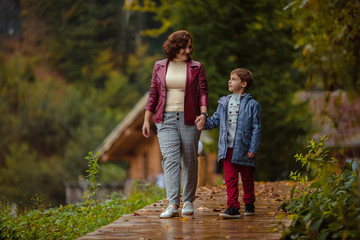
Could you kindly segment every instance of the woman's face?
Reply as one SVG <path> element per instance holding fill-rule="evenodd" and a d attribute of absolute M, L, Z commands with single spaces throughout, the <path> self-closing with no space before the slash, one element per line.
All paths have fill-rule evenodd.
<path fill-rule="evenodd" d="M 187 61 L 191 55 L 192 51 L 192 44 L 191 39 L 189 39 L 187 44 L 185 48 L 181 48 L 179 51 L 176 55 L 176 59 L 179 61 Z"/>

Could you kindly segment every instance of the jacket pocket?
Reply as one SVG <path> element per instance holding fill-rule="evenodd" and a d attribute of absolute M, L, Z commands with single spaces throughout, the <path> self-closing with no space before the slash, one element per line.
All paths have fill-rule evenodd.
<path fill-rule="evenodd" d="M 242 132 L 242 138 L 244 146 L 248 148 L 249 147 L 250 147 L 251 136 L 250 131 L 244 130 Z"/>

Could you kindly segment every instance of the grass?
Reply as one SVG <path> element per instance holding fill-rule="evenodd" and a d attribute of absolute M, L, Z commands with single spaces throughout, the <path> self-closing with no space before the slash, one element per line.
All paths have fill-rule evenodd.
<path fill-rule="evenodd" d="M 48 239 L 76 239 L 103 226 L 113 222 L 123 215 L 131 213 L 152 203 L 166 197 L 165 189 L 161 189 L 150 183 L 142 183 L 138 180 L 133 184 L 133 188 L 130 195 L 126 197 L 114 192 L 109 200 L 102 202 L 96 199 L 97 192 L 99 184 L 97 182 L 99 171 L 97 155 L 93 155 L 91 151 L 86 158 L 89 167 L 87 179 L 90 184 L 83 197 L 86 202 L 72 205 L 72 204 L 55 208 L 48 208 L 43 196 L 39 195 L 34 197 L 36 208 L 31 210 L 24 207 L 19 207 L 14 211 L 11 204 L 4 200 L 0 202 L 0 239 L 20 239 L 35 240 Z"/>
<path fill-rule="evenodd" d="M 134 186 L 133 193 L 128 197 L 123 197 L 119 194 L 113 193 L 111 199 L 105 201 L 94 205 L 79 204 L 63 206 L 56 208 L 45 209 L 42 203 L 38 209 L 32 210 L 20 209 L 16 212 L 11 212 L 11 205 L 5 202 L 1 203 L 0 224 L 0 239 L 75 239 L 95 230 L 116 220 L 123 215 L 131 213 L 158 200 L 165 198 L 165 191 L 156 187 L 152 184 L 142 184 L 138 182 Z"/>

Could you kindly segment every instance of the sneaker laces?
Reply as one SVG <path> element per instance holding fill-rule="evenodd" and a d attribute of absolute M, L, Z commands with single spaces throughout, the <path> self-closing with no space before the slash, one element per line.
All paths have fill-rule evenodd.
<path fill-rule="evenodd" d="M 174 205 L 169 205 L 166 209 L 165 211 L 171 211 L 171 212 L 175 210 L 177 210 Z"/>
<path fill-rule="evenodd" d="M 192 205 L 191 202 L 185 202 L 183 208 L 187 208 L 187 207 Z"/>

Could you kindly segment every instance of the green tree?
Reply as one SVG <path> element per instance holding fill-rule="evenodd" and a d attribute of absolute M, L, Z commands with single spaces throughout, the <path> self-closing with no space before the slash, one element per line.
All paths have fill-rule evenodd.
<path fill-rule="evenodd" d="M 360 6 L 359 1 L 353 0 L 342 1 L 342 0 L 329 1 L 323 0 L 298 0 L 289 2 L 285 9 L 291 16 L 296 42 L 295 47 L 299 50 L 296 59 L 295 64 L 298 69 L 303 72 L 307 80 L 307 85 L 310 89 L 319 90 L 328 90 L 332 91 L 340 88 L 346 90 L 360 92 Z"/>
<path fill-rule="evenodd" d="M 0 130 L 2 138 L 0 145 L 0 167 L 3 174 L 0 180 L 0 193 L 13 201 L 21 201 L 26 202 L 30 200 L 29 196 L 39 193 L 44 193 L 53 201 L 64 201 L 64 195 L 63 181 L 78 179 L 78 175 L 83 174 L 87 167 L 84 157 L 88 149 L 94 149 L 131 108 L 140 96 L 128 82 L 128 78 L 118 72 L 114 71 L 107 73 L 109 79 L 103 89 L 99 89 L 93 86 L 88 86 L 86 91 L 81 87 L 52 79 L 37 79 L 33 73 L 33 61 L 23 56 L 14 56 L 6 61 L 4 57 L 0 57 L 0 74 L 1 78 L 0 91 L 0 107 L 2 114 L 0 121 Z M 22 168 L 22 172 L 18 172 L 18 168 Z M 89 93 L 83 96 L 82 92 Z"/>
<path fill-rule="evenodd" d="M 360 96 L 360 1 L 352 0 L 343 1 L 339 0 L 332 1 L 320 0 L 296 0 L 290 2 L 284 9 L 290 13 L 294 28 L 293 28 L 296 38 L 296 47 L 299 51 L 294 65 L 303 73 L 307 81 L 307 89 L 331 91 L 341 89 L 345 90 L 344 98 L 348 96 L 350 100 Z M 342 108 L 337 107 L 331 110 L 324 108 L 324 115 L 332 120 L 334 125 L 340 136 L 346 132 L 352 132 L 356 131 L 360 120 L 355 111 L 351 115 L 350 111 L 347 111 L 350 116 L 347 122 L 339 122 L 340 118 L 335 116 L 344 116 Z M 336 149 L 338 157 L 343 158 L 345 145 L 341 143 L 343 139 L 339 139 L 335 139 L 339 144 L 340 148 Z M 358 158 L 356 147 L 349 146 L 347 151 L 352 152 L 354 158 Z M 341 94 L 336 101 L 341 103 Z M 358 191 L 360 191 L 360 177 L 358 183 Z M 330 101 L 330 98 L 325 98 L 325 101 Z M 328 113 L 335 110 L 335 114 Z M 331 104 L 324 103 L 326 107 Z M 339 159 L 342 166 L 344 163 Z"/>
<path fill-rule="evenodd" d="M 126 73 L 129 55 L 135 52 L 139 41 L 144 40 L 139 34 L 139 28 L 152 23 L 146 13 L 133 14 L 129 14 L 128 10 L 123 9 L 124 0 L 99 1 L 62 1 L 30 0 L 28 1 L 21 1 L 22 12 L 22 16 L 26 22 L 24 34 L 25 38 L 32 38 L 40 45 L 46 56 L 54 66 L 54 68 L 61 72 L 67 82 L 85 82 L 100 88 L 104 87 L 105 83 L 108 79 L 106 71 L 110 71 L 116 69 Z M 136 84 L 136 80 L 130 79 L 131 83 Z M 40 22 L 41 30 L 37 29 Z"/>
<path fill-rule="evenodd" d="M 66 81 L 71 82 L 78 82 L 83 80 L 85 70 L 95 68 L 94 61 L 100 55 L 102 51 L 107 49 L 116 50 L 120 24 L 115 23 L 121 12 L 121 3 L 117 1 L 98 2 L 94 1 L 44 1 L 21 1 L 22 13 L 22 17 L 30 22 L 26 26 L 27 31 L 23 31 L 26 38 L 32 37 L 37 42 L 42 45 L 42 50 L 45 51 L 48 58 L 65 77 Z M 93 84 L 97 84 L 101 86 L 103 79 L 97 75 L 97 78 L 86 79 Z M 37 24 L 39 21 L 41 24 L 42 29 L 37 29 L 33 24 Z"/>
<path fill-rule="evenodd" d="M 94 150 L 111 130 L 126 114 L 147 89 L 145 79 L 150 79 L 153 57 L 147 57 L 148 46 L 143 44 L 136 29 L 146 21 L 146 14 L 137 14 L 130 16 L 123 9 L 123 1 L 90 2 L 52 1 L 17 1 L 17 6 L 21 7 L 22 27 L 21 39 L 13 43 L 14 48 L 5 49 L 6 54 L 0 53 L 0 108 L 2 115 L 0 119 L 0 133 L 3 139 L 0 143 L 0 172 L 6 172 L 0 180 L 0 194 L 14 201 L 28 201 L 33 194 L 44 193 L 52 200 L 60 202 L 64 201 L 63 181 L 77 180 L 79 175 L 84 174 L 87 167 L 84 158 L 88 151 Z M 16 175 L 18 167 L 24 167 L 25 174 L 20 177 Z M 33 183 L 27 186 L 26 182 Z"/>
<path fill-rule="evenodd" d="M 0 194 L 11 202 L 22 203 L 28 205 L 32 203 L 30 199 L 36 195 L 42 194 L 46 195 L 47 201 L 54 204 L 59 204 L 64 197 L 65 191 L 63 183 L 64 177 L 64 163 L 58 156 L 46 157 L 46 158 L 40 155 L 26 143 L 13 143 L 9 147 L 8 152 L 4 157 L 3 165 L 0 169 Z"/>

